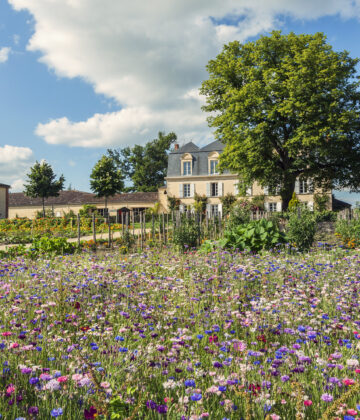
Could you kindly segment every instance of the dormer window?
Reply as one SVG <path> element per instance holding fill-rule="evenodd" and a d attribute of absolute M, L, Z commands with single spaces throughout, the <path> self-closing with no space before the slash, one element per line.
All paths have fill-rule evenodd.
<path fill-rule="evenodd" d="M 189 161 L 183 161 L 183 175 L 191 175 L 191 162 Z"/>
<path fill-rule="evenodd" d="M 218 160 L 210 160 L 210 174 L 218 174 Z"/>
<path fill-rule="evenodd" d="M 181 158 L 181 175 L 186 176 L 192 175 L 193 158 L 191 154 L 187 153 L 185 153 Z"/>

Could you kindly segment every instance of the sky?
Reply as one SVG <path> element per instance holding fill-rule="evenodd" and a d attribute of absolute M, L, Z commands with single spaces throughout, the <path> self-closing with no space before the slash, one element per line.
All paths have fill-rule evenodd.
<path fill-rule="evenodd" d="M 207 115 L 200 109 L 205 100 L 198 93 L 201 82 L 207 78 L 206 64 L 220 53 L 224 44 L 234 40 L 242 42 L 252 41 L 275 29 L 283 32 L 308 33 L 324 32 L 335 51 L 347 50 L 352 57 L 360 57 L 360 0 L 155 0 L 149 1 L 137 0 L 0 0 L 0 183 L 10 183 L 12 192 L 21 191 L 30 167 L 37 161 L 45 160 L 50 163 L 58 175 L 64 174 L 67 186 L 84 191 L 90 191 L 89 178 L 92 168 L 107 149 L 143 144 L 157 137 L 158 131 L 175 132 L 181 145 L 189 141 L 202 145 L 214 140 L 206 121 Z M 334 195 L 353 204 L 360 199 L 360 194 L 350 194 L 342 190 Z"/>

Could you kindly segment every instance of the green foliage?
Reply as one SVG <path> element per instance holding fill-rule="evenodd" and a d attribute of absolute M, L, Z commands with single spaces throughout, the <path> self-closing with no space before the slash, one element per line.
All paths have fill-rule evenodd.
<path fill-rule="evenodd" d="M 179 210 L 180 203 L 181 203 L 180 199 L 168 195 L 167 197 L 169 210 L 171 211 L 175 211 Z"/>
<path fill-rule="evenodd" d="M 98 215 L 97 207 L 94 205 L 86 204 L 82 206 L 82 207 L 79 211 L 80 216 L 83 217 L 91 217 L 92 215 L 93 214 Z"/>
<path fill-rule="evenodd" d="M 146 192 L 157 191 L 164 183 L 164 179 L 166 175 L 168 160 L 168 152 L 172 144 L 176 141 L 177 137 L 175 133 L 171 132 L 168 135 L 163 132 L 158 132 L 158 138 L 148 142 L 145 146 L 137 145 L 131 148 L 129 147 L 117 150 L 113 149 L 108 149 L 108 155 L 113 158 L 127 180 L 133 182 L 130 187 L 125 188 L 125 191 L 131 192 L 138 191 Z"/>
<path fill-rule="evenodd" d="M 351 58 L 347 51 L 335 52 L 322 33 L 312 35 L 291 33 L 284 35 L 275 30 L 270 36 L 262 36 L 258 40 L 242 44 L 238 40 L 225 45 L 222 52 L 206 66 L 210 77 L 202 83 L 201 94 L 206 95 L 207 103 L 202 109 L 212 114 L 208 119 L 210 126 L 216 129 L 215 134 L 226 146 L 220 158 L 220 168 L 237 173 L 248 186 L 255 181 L 270 187 L 281 185 L 280 193 L 285 211 L 291 198 L 296 178 L 300 176 L 313 179 L 315 186 L 359 188 L 360 184 L 360 106 L 359 82 L 356 67 L 359 60 Z"/>
<path fill-rule="evenodd" d="M 328 194 L 324 193 L 323 194 L 315 193 L 314 196 L 314 210 L 319 212 L 323 212 L 327 210 L 329 201 L 329 197 Z"/>
<path fill-rule="evenodd" d="M 204 214 L 206 210 L 206 205 L 208 200 L 206 196 L 204 195 L 200 195 L 196 193 L 195 193 L 193 206 L 196 213 L 200 213 Z"/>
<path fill-rule="evenodd" d="M 147 215 L 154 215 L 154 216 L 159 214 L 160 212 L 160 203 L 158 202 L 156 202 L 154 206 L 155 207 L 149 208 L 146 210 Z"/>
<path fill-rule="evenodd" d="M 265 209 L 265 195 L 258 195 L 253 197 L 251 202 L 253 207 L 257 208 L 260 211 L 264 211 Z"/>
<path fill-rule="evenodd" d="M 292 212 L 296 211 L 299 206 L 300 208 L 300 202 L 297 197 L 295 192 L 293 192 L 292 197 L 289 203 L 288 208 L 289 211 Z"/>
<path fill-rule="evenodd" d="M 302 210 L 300 214 L 292 213 L 289 218 L 286 228 L 286 233 L 289 243 L 293 246 L 297 248 L 301 252 L 309 250 L 313 244 L 316 231 L 316 223 L 314 214 L 311 212 L 306 210 Z"/>
<path fill-rule="evenodd" d="M 336 222 L 337 218 L 337 213 L 333 211 L 327 210 L 323 210 L 325 211 L 318 211 L 314 212 L 315 219 L 317 223 L 322 222 Z"/>
<path fill-rule="evenodd" d="M 270 220 L 263 219 L 256 221 L 252 221 L 241 225 L 235 226 L 224 233 L 224 241 L 223 245 L 228 248 L 238 249 L 238 250 L 242 251 L 246 250 L 254 252 L 258 252 L 265 249 L 272 249 L 278 245 L 285 243 L 285 235 L 280 230 L 277 224 Z"/>
<path fill-rule="evenodd" d="M 247 223 L 250 221 L 250 213 L 252 209 L 252 203 L 246 200 L 238 200 L 232 207 L 230 214 L 230 225 L 233 226 L 237 226 L 242 224 Z"/>
<path fill-rule="evenodd" d="M 76 250 L 76 245 L 68 242 L 66 238 L 55 238 L 44 237 L 33 241 L 31 248 L 31 253 L 36 255 L 37 254 L 56 255 L 71 254 Z"/>
<path fill-rule="evenodd" d="M 124 187 L 123 175 L 121 171 L 116 166 L 114 159 L 108 156 L 103 155 L 99 161 L 95 165 L 90 176 L 90 186 L 92 191 L 99 197 L 105 197 L 105 209 L 107 206 L 107 198 L 123 191 Z"/>
<path fill-rule="evenodd" d="M 53 171 L 51 165 L 44 161 L 40 163 L 36 161 L 33 167 L 30 168 L 30 172 L 27 174 L 27 178 L 28 183 L 24 185 L 24 195 L 34 198 L 42 197 L 43 211 L 43 217 L 45 217 L 45 198 L 56 196 L 58 196 L 60 191 L 63 190 L 64 186 L 65 179 L 63 175 L 60 176 L 58 180 L 56 180 L 56 176 Z"/>
<path fill-rule="evenodd" d="M 349 248 L 360 247 L 360 217 L 355 218 L 350 220 L 339 219 L 336 223 L 335 230 L 336 234 L 345 246 Z"/>
<path fill-rule="evenodd" d="M 36 211 L 35 216 L 36 219 L 40 219 L 45 217 L 50 218 L 54 217 L 54 213 L 52 209 L 50 208 L 46 208 L 44 214 L 44 211 Z"/>
<path fill-rule="evenodd" d="M 226 215 L 230 213 L 233 206 L 236 203 L 237 199 L 233 194 L 229 193 L 227 193 L 227 194 L 219 198 L 222 204 L 222 209 L 223 215 Z"/>
<path fill-rule="evenodd" d="M 183 251 L 188 248 L 195 247 L 197 246 L 200 235 L 200 224 L 198 223 L 192 218 L 183 217 L 180 225 L 174 229 L 173 242 L 177 246 Z"/>

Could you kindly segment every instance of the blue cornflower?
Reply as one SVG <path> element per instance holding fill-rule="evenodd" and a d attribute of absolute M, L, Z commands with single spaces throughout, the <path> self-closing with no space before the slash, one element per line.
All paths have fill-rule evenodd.
<path fill-rule="evenodd" d="M 185 383 L 185 387 L 193 387 L 197 386 L 195 384 L 195 380 L 191 379 L 187 380 L 185 380 L 184 385 Z"/>
<path fill-rule="evenodd" d="M 202 394 L 196 393 L 195 393 L 191 395 L 190 399 L 193 401 L 198 401 L 202 399 Z"/>
<path fill-rule="evenodd" d="M 63 413 L 63 412 L 62 408 L 56 408 L 58 409 L 53 409 L 50 414 L 51 414 L 52 417 L 57 417 L 62 415 Z"/>

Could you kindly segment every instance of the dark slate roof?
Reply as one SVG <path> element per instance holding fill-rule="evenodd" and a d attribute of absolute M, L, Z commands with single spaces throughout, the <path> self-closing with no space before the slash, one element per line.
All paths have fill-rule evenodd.
<path fill-rule="evenodd" d="M 225 145 L 218 140 L 217 140 L 200 149 L 201 152 L 209 152 L 216 151 L 220 152 L 224 150 Z"/>
<path fill-rule="evenodd" d="M 0 183 L 0 187 L 10 188 L 10 186 L 9 185 Z"/>
<path fill-rule="evenodd" d="M 95 194 L 91 193 L 74 190 L 69 191 L 61 191 L 58 197 L 50 197 L 44 201 L 47 206 L 52 205 L 73 205 L 96 204 L 104 204 L 104 198 L 98 198 Z M 151 203 L 155 203 L 158 199 L 158 192 L 139 192 L 137 193 L 130 193 L 118 194 L 108 198 L 108 204 L 113 203 L 129 203 L 127 202 L 138 203 L 142 202 Z M 42 206 L 42 198 L 34 198 L 28 197 L 23 193 L 9 193 L 9 207 Z"/>
<path fill-rule="evenodd" d="M 188 142 L 177 150 L 175 150 L 171 153 L 180 153 L 180 154 L 196 152 L 200 150 L 198 146 L 197 146 L 192 142 Z"/>
<path fill-rule="evenodd" d="M 225 146 L 219 141 L 215 141 L 200 149 L 194 144 L 190 142 L 184 145 L 184 146 L 177 150 L 172 151 L 169 155 L 168 160 L 168 164 L 167 177 L 174 177 L 181 176 L 181 155 L 185 153 L 190 153 L 193 159 L 192 174 L 195 176 L 208 175 L 208 154 L 214 151 L 222 152 Z M 228 173 L 226 170 L 224 173 Z M 183 177 L 186 179 L 186 176 Z"/>
<path fill-rule="evenodd" d="M 342 210 L 347 208 L 351 208 L 351 204 L 348 203 L 338 199 L 334 197 L 333 196 L 332 203 L 332 210 L 335 211 Z"/>

